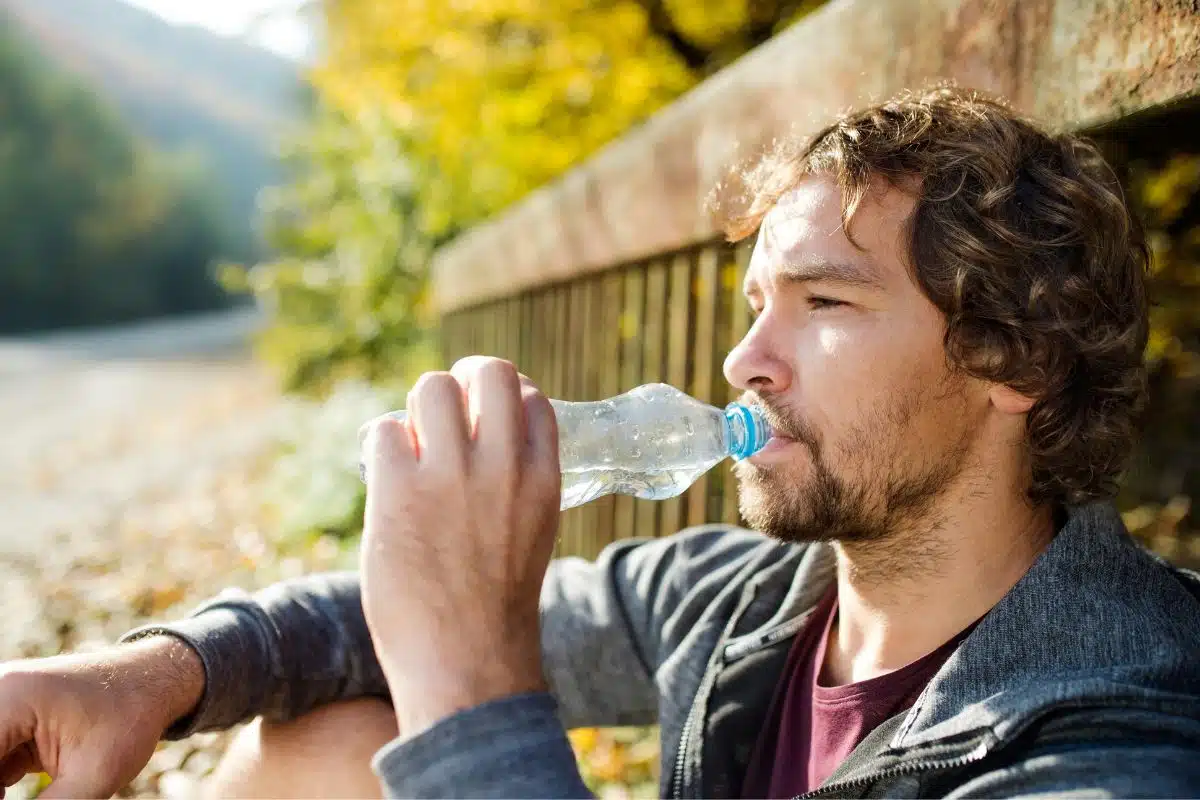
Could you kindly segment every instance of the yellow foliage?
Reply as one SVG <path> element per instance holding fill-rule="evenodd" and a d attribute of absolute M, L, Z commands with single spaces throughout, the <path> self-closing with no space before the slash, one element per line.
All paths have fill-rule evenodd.
<path fill-rule="evenodd" d="M 324 96 L 347 111 L 381 107 L 412 135 L 413 156 L 434 166 L 419 205 L 425 226 L 436 235 L 496 212 L 531 190 L 557 176 L 795 18 L 822 3 L 810 1 L 756 2 L 749 0 L 621 0 L 600 3 L 592 0 L 408 0 L 386 3 L 375 0 L 327 0 L 327 60 L 314 77 Z"/>
<path fill-rule="evenodd" d="M 640 728 L 592 728 L 571 730 L 568 735 L 576 755 L 582 775 L 591 790 L 602 797 L 656 797 L 659 774 L 659 756 L 658 729 L 654 727 Z"/>

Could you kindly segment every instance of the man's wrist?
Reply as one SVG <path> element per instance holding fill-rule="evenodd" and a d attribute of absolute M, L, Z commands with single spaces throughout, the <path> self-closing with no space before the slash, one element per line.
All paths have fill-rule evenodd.
<path fill-rule="evenodd" d="M 120 646 L 120 662 L 134 684 L 145 694 L 151 705 L 150 713 L 155 714 L 162 724 L 164 732 L 180 720 L 194 713 L 202 700 L 206 686 L 205 668 L 199 654 L 181 638 L 168 634 L 156 634 Z"/>

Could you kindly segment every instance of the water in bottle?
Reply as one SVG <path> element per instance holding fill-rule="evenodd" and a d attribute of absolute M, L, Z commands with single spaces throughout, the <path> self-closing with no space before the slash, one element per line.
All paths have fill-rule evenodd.
<path fill-rule="evenodd" d="M 571 508 L 611 493 L 629 494 L 644 499 L 664 499 L 681 494 L 704 473 L 729 456 L 739 460 L 754 454 L 765 445 L 771 434 L 765 416 L 758 407 L 734 402 L 722 409 L 700 401 L 671 386 L 659 383 L 643 385 L 616 397 L 592 402 L 551 401 L 557 417 L 562 485 L 561 509 Z M 360 453 L 366 434 L 366 425 L 359 433 Z M 402 420 L 406 413 L 398 410 L 390 415 Z M 360 460 L 360 475 L 365 482 L 365 467 Z"/>

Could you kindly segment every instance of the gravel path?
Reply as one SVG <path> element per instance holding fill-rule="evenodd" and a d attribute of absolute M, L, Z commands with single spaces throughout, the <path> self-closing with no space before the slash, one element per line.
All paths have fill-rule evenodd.
<path fill-rule="evenodd" d="M 53 541 L 55 536 L 97 534 L 145 498 L 177 490 L 213 472 L 251 459 L 270 439 L 276 402 L 265 375 L 248 362 L 86 362 L 60 365 L 0 381 L 0 416 L 8 428 L 0 446 L 0 553 L 27 552 Z"/>
<path fill-rule="evenodd" d="M 0 341 L 0 418 L 6 423 L 0 453 L 0 661 L 99 647 L 146 620 L 176 617 L 227 585 L 259 586 L 286 575 L 327 567 L 337 553 L 332 548 L 308 548 L 302 554 L 284 554 L 272 539 L 272 510 L 264 505 L 261 484 L 287 409 L 264 370 L 252 361 L 244 342 L 253 322 L 242 312 L 228 315 L 21 341 Z M 211 735 L 164 745 L 125 796 L 194 797 L 197 779 L 212 767 L 227 737 Z M 31 777 L 8 796 L 30 796 L 38 782 Z"/>

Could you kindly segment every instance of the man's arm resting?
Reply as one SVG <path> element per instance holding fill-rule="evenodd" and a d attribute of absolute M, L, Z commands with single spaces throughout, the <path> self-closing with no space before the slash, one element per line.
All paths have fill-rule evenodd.
<path fill-rule="evenodd" d="M 259 715 L 274 721 L 291 720 L 325 703 L 365 696 L 389 696 L 363 616 L 357 576 L 351 572 L 309 576 L 276 584 L 253 594 L 231 589 L 203 605 L 189 617 L 166 625 L 150 625 L 132 631 L 121 638 L 126 642 L 164 633 L 188 643 L 203 667 L 201 694 L 192 713 L 177 721 L 166 734 L 171 739 L 183 738 L 199 731 L 227 729 Z"/>
<path fill-rule="evenodd" d="M 552 564 L 542 591 L 543 658 L 546 678 L 560 705 L 560 715 L 569 727 L 650 724 L 656 720 L 658 698 L 653 671 L 669 655 L 662 633 L 675 614 L 693 615 L 703 604 L 703 598 L 686 607 L 681 598 L 695 582 L 688 575 L 704 575 L 711 585 L 721 585 L 720 575 L 734 575 L 762 538 L 715 528 L 647 542 L 621 541 L 607 547 L 596 562 L 565 558 Z M 273 721 L 289 721 L 323 704 L 365 696 L 391 698 L 363 615 L 359 580 L 356 573 L 317 574 L 277 584 L 254 594 L 233 589 L 200 606 L 190 617 L 169 624 L 145 626 L 123 636 L 122 641 L 167 633 L 191 645 L 203 665 L 204 681 L 193 713 L 170 728 L 168 738 L 182 738 L 200 731 L 227 729 L 261 714 Z"/>
<path fill-rule="evenodd" d="M 551 694 L 546 693 L 526 693 L 498 699 L 461 711 L 441 720 L 414 737 L 397 739 L 377 752 L 372 765 L 388 797 L 414 797 L 574 798 L 592 796 L 583 782 Z"/>

